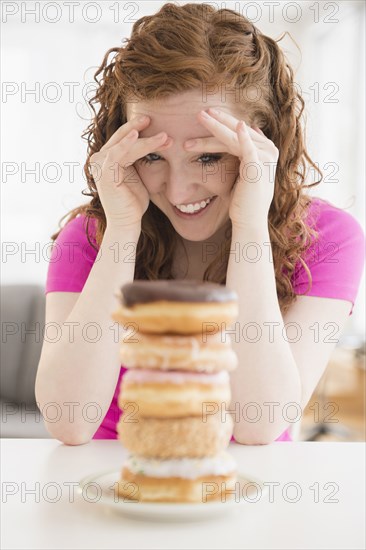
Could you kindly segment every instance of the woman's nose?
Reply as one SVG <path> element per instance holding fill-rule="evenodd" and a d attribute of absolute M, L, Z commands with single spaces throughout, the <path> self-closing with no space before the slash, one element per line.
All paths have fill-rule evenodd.
<path fill-rule="evenodd" d="M 170 172 L 167 176 L 165 183 L 165 194 L 170 203 L 175 205 L 180 204 L 185 204 L 193 201 L 197 193 L 198 184 L 194 183 L 189 183 L 186 176 L 181 172 Z"/>

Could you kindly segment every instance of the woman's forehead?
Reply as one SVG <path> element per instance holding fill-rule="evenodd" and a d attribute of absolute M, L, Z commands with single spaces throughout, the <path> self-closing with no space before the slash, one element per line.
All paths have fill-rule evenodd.
<path fill-rule="evenodd" d="M 152 118 L 150 124 L 140 132 L 141 137 L 149 137 L 155 134 L 163 131 L 176 140 L 184 140 L 197 137 L 208 137 L 213 135 L 196 118 L 195 114 L 185 114 L 184 116 L 180 114 L 162 114 L 142 109 L 136 112 L 136 116 L 143 115 L 148 115 Z M 135 114 L 131 117 L 134 118 Z"/>
<path fill-rule="evenodd" d="M 148 115 L 152 121 L 142 133 L 142 137 L 147 137 L 161 131 L 166 131 L 169 135 L 184 139 L 199 137 L 207 137 L 213 135 L 200 122 L 196 115 L 202 110 L 206 110 L 210 107 L 220 109 L 240 118 L 243 116 L 237 104 L 228 101 L 220 102 L 217 97 L 204 100 L 200 97 L 188 98 L 179 98 L 173 97 L 166 101 L 157 101 L 151 102 L 145 101 L 133 102 L 127 104 L 127 120 L 143 115 Z"/>
<path fill-rule="evenodd" d="M 190 91 L 179 94 L 158 100 L 150 101 L 143 100 L 127 102 L 127 118 L 130 119 L 139 115 L 146 114 L 152 117 L 159 116 L 164 116 L 181 121 L 188 116 L 195 117 L 202 110 L 206 110 L 210 107 L 215 108 L 215 107 L 239 116 L 243 111 L 243 105 L 230 96 L 226 97 L 219 93 L 208 95 L 198 91 Z"/>

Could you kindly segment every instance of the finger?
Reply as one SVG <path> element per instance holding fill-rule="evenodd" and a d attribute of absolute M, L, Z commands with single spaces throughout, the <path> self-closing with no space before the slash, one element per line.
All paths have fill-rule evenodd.
<path fill-rule="evenodd" d="M 219 153 L 226 152 L 230 153 L 227 146 L 223 142 L 219 140 L 215 137 L 207 137 L 203 138 L 196 138 L 185 142 L 184 146 L 187 151 L 197 151 L 207 153 Z"/>
<path fill-rule="evenodd" d="M 199 117 L 203 123 L 213 134 L 213 139 L 211 136 L 203 138 L 196 138 L 193 140 L 188 140 L 183 144 L 185 149 L 189 151 L 193 150 L 197 151 L 214 152 L 218 152 L 222 151 L 224 145 L 224 151 L 231 152 L 229 153 L 236 155 L 235 151 L 237 150 L 237 138 L 236 133 L 228 128 L 220 122 L 209 116 L 208 114 L 206 119 L 199 112 Z M 214 142 L 212 140 L 216 138 Z"/>
<path fill-rule="evenodd" d="M 208 113 L 201 111 L 198 115 L 200 121 L 206 128 L 210 130 L 220 143 L 224 143 L 226 146 L 226 150 L 232 154 L 238 156 L 239 152 L 238 141 L 236 130 L 236 127 L 239 121 L 234 117 L 225 113 L 226 120 L 226 124 L 224 124 L 223 119 L 218 121 L 218 117 L 212 117 Z M 190 151 L 193 150 L 197 151 L 218 152 L 208 148 L 210 145 L 209 138 L 196 138 L 194 141 L 194 145 L 190 147 L 191 140 L 184 144 L 185 148 Z M 263 139 L 252 129 L 253 134 L 258 137 L 253 139 L 257 147 L 263 146 Z M 204 112 L 208 116 L 203 116 Z"/>
<path fill-rule="evenodd" d="M 213 109 L 209 108 L 208 114 L 218 122 L 220 122 L 225 125 L 234 132 L 236 132 L 236 128 L 239 121 L 240 120 L 228 113 L 221 110 Z M 258 143 L 263 143 L 263 141 L 258 134 L 258 132 L 255 132 L 247 123 L 247 127 L 249 128 L 249 135 Z M 265 138 L 264 134 L 263 135 Z"/>
<path fill-rule="evenodd" d="M 248 131 L 248 127 L 243 121 L 239 121 L 237 125 L 237 133 L 240 150 L 239 158 L 243 161 L 246 159 L 250 159 L 251 162 L 257 159 L 257 148 L 250 136 Z"/>
<path fill-rule="evenodd" d="M 189 152 L 212 153 L 227 153 L 238 156 L 239 151 L 237 143 L 236 141 L 231 148 L 229 148 L 226 144 L 220 141 L 215 137 L 206 137 L 204 138 L 196 138 L 185 142 L 184 145 L 185 150 Z M 266 149 L 262 142 L 261 144 L 256 144 L 257 149 L 261 151 L 265 151 Z"/>
<path fill-rule="evenodd" d="M 128 134 L 131 130 L 136 129 L 138 132 L 147 127 L 150 122 L 150 117 L 146 116 L 145 120 L 140 120 L 141 117 L 135 117 L 118 128 L 111 137 L 102 147 L 99 152 L 104 152 L 108 150 L 115 145 Z"/>
<path fill-rule="evenodd" d="M 261 134 L 262 136 L 266 137 L 262 130 L 258 127 L 256 126 L 251 127 L 257 132 Z"/>
<path fill-rule="evenodd" d="M 113 162 L 123 163 L 124 167 L 129 166 L 141 158 L 150 153 L 160 150 L 164 150 L 172 144 L 172 139 L 167 136 L 166 132 L 161 132 L 161 133 L 151 137 L 145 138 L 140 138 L 136 135 L 132 137 L 125 137 L 109 149 L 107 153 L 110 161 Z"/>

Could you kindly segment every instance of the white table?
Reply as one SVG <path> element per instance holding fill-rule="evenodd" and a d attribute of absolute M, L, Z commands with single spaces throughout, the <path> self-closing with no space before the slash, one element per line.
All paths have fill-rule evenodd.
<path fill-rule="evenodd" d="M 111 469 L 119 469 L 127 453 L 118 441 L 93 441 L 83 446 L 66 446 L 56 440 L 1 439 L 2 518 L 1 549 L 12 549 L 177 549 L 365 549 L 365 447 L 364 443 L 279 442 L 263 446 L 243 446 L 231 443 L 229 450 L 240 464 L 243 471 L 274 485 L 273 499 L 269 491 L 256 502 L 245 504 L 241 511 L 218 518 L 189 523 L 142 521 L 126 517 L 98 503 L 87 502 L 73 493 L 71 484 L 91 473 Z M 41 494 L 47 483 L 51 484 L 45 498 Z M 52 488 L 56 483 L 61 488 L 60 496 Z M 26 493 L 31 489 L 36 489 L 36 494 Z M 41 499 L 36 503 L 37 491 Z"/>

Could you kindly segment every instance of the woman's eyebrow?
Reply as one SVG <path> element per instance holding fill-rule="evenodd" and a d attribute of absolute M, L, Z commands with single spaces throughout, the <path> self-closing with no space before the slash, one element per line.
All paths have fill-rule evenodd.
<path fill-rule="evenodd" d="M 211 155 L 222 155 L 226 153 L 225 151 L 217 151 L 213 152 L 209 151 L 190 151 L 183 149 L 184 152 L 188 155 L 199 156 L 204 154 Z M 159 150 L 153 151 L 148 154 L 156 154 L 162 157 L 163 159 L 163 154 L 166 150 L 161 149 L 159 154 Z"/>

